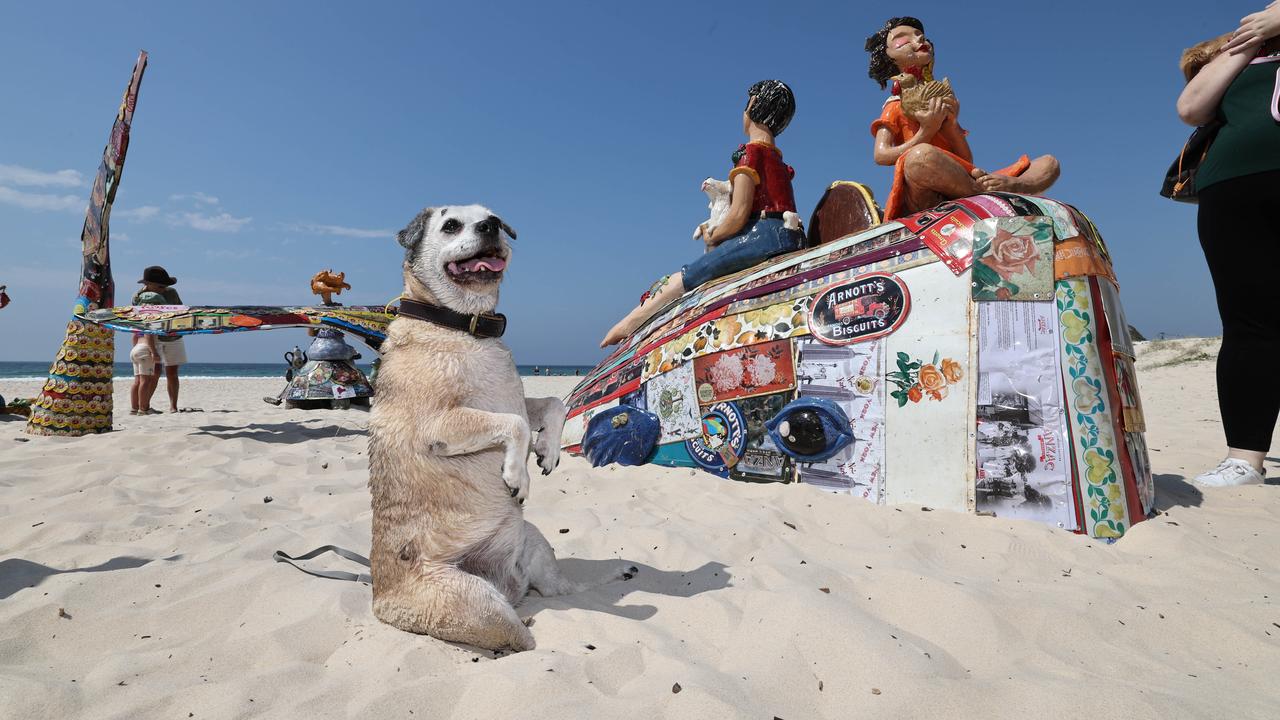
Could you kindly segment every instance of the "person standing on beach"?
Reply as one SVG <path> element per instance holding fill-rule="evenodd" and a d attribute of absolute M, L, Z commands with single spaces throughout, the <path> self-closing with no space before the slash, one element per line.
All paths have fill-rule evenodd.
<path fill-rule="evenodd" d="M 134 378 L 130 391 L 131 407 L 130 415 L 151 415 L 160 413 L 149 406 L 158 383 L 157 366 L 158 354 L 155 337 L 149 334 L 134 334 L 132 340 L 133 346 L 130 352 L 130 359 L 133 366 Z M 164 299 L 160 294 L 148 291 L 140 292 L 134 304 L 164 304 Z"/>
<path fill-rule="evenodd" d="M 170 338 L 162 337 L 157 344 L 159 366 L 163 368 L 171 413 L 180 412 L 178 401 L 180 385 L 179 374 L 179 366 L 188 363 L 183 338 L 179 337 Z M 151 266 L 144 269 L 143 278 L 139 281 L 144 287 L 133 298 L 133 305 L 140 304 L 140 299 L 144 292 L 154 292 L 162 296 L 166 305 L 181 305 L 182 301 L 178 293 L 172 286 L 176 284 L 177 279 L 169 275 L 162 266 Z"/>
<path fill-rule="evenodd" d="M 1280 311 L 1273 285 L 1274 270 L 1280 263 L 1280 233 L 1271 216 L 1280 201 L 1280 3 L 1273 2 L 1263 10 L 1245 17 L 1229 38 L 1199 44 L 1184 53 L 1182 65 L 1188 81 L 1176 104 L 1181 120 L 1197 127 L 1216 121 L 1222 124 L 1197 172 L 1195 182 L 1199 203 L 1197 229 L 1215 289 L 1222 326 L 1222 343 L 1216 367 L 1219 404 L 1228 447 L 1227 457 L 1219 466 L 1195 478 L 1196 483 L 1210 487 L 1262 483 L 1265 477 L 1264 463 L 1280 411 L 1280 387 L 1253 382 L 1259 363 L 1280 354 Z"/>

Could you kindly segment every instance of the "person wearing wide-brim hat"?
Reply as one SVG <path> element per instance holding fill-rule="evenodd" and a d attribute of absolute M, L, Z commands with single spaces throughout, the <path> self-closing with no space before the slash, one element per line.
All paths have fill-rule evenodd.
<path fill-rule="evenodd" d="M 147 288 L 154 292 L 160 292 L 163 288 L 177 284 L 177 278 L 171 277 L 163 267 L 159 266 L 149 266 L 144 270 L 143 277 L 137 282 L 141 284 L 152 284 L 160 286 L 160 289 Z"/>
<path fill-rule="evenodd" d="M 179 412 L 178 398 L 180 385 L 178 368 L 188 362 L 183 337 L 161 337 L 158 342 L 159 366 L 163 367 L 170 404 L 170 412 Z M 133 305 L 140 304 L 140 296 L 146 292 L 154 292 L 160 294 L 168 305 L 181 305 L 182 301 L 176 290 L 172 286 L 177 283 L 177 278 L 173 277 L 162 266 L 150 266 L 144 270 L 142 278 L 138 282 L 144 286 L 133 298 Z"/>

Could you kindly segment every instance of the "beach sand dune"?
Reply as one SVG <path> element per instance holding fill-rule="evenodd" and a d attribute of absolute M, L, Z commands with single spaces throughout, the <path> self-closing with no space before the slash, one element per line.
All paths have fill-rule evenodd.
<path fill-rule="evenodd" d="M 1142 384 L 1161 513 L 1112 545 L 1029 522 L 880 506 L 806 487 L 732 483 L 685 469 L 600 467 L 567 456 L 548 478 L 535 473 L 527 515 L 548 536 L 571 577 L 593 578 L 622 559 L 640 568 L 636 577 L 575 596 L 527 600 L 519 612 L 533 618 L 537 650 L 506 657 L 404 633 L 375 621 L 364 584 L 314 578 L 270 559 L 276 548 L 295 555 L 330 542 L 365 554 L 370 544 L 365 411 L 290 411 L 260 402 L 283 385 L 277 380 L 188 380 L 182 401 L 205 412 L 143 417 L 127 416 L 127 381 L 117 382 L 117 433 L 73 439 L 27 437 L 19 420 L 0 421 L 0 713 L 3 718 L 587 718 L 957 717 L 1274 718 L 1280 703 L 1280 487 L 1198 490 L 1187 479 L 1218 460 L 1223 441 L 1214 397 L 1212 342 L 1185 351 L 1164 346 L 1145 360 Z M 530 395 L 565 394 L 574 378 L 525 378 Z M 36 383 L 0 383 L 4 396 L 34 395 Z M 356 565 L 328 555 L 308 566 L 357 571 Z"/>

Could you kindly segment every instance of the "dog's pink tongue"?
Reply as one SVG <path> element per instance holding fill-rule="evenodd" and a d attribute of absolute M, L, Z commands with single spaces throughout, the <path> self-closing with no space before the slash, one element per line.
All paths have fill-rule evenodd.
<path fill-rule="evenodd" d="M 493 257 L 487 258 L 474 258 L 463 262 L 459 264 L 460 269 L 465 272 L 489 271 L 496 272 L 504 271 L 507 262 L 501 258 Z"/>

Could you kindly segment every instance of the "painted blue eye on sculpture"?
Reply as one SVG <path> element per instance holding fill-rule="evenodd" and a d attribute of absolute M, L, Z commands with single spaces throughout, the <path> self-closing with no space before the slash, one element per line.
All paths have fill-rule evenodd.
<path fill-rule="evenodd" d="M 837 403 L 825 398 L 805 397 L 790 402 L 774 417 L 765 424 L 770 436 L 780 450 L 800 462 L 812 463 L 825 461 L 850 445 L 854 439 L 850 430 L 851 424 L 847 415 Z"/>
<path fill-rule="evenodd" d="M 660 432 L 660 424 L 657 416 L 628 405 L 618 405 L 593 416 L 583 437 L 581 450 L 594 467 L 615 463 L 631 466 L 645 464 L 655 449 Z"/>

